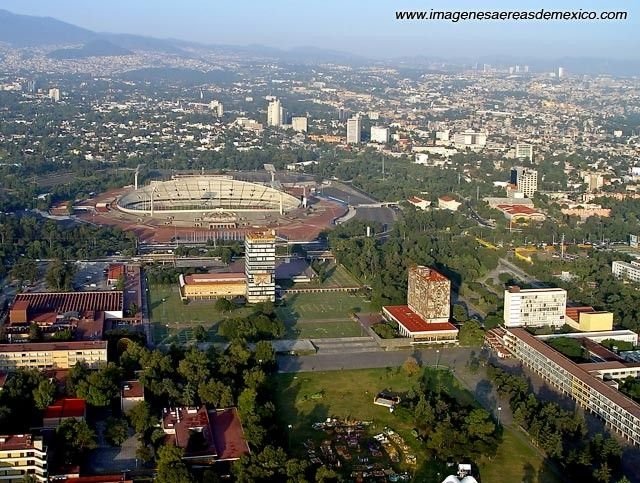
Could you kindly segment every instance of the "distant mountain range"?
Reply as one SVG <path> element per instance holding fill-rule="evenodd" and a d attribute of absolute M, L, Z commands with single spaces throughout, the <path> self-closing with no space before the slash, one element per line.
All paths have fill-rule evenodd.
<path fill-rule="evenodd" d="M 55 50 L 49 53 L 48 56 L 55 59 L 78 59 L 96 56 L 115 56 L 128 55 L 133 53 L 132 51 L 116 45 L 109 41 L 104 39 L 96 39 L 88 42 L 77 48 L 68 48 Z"/>
<path fill-rule="evenodd" d="M 516 65 L 529 65 L 533 72 L 554 71 L 561 65 L 574 74 L 606 74 L 630 76 L 640 75 L 640 60 L 626 61 L 614 59 L 591 58 L 535 59 L 497 57 L 476 59 L 456 59 L 431 56 L 418 56 L 375 60 L 349 53 L 313 47 L 298 47 L 286 50 L 260 45 L 209 45 L 176 39 L 162 39 L 130 34 L 99 33 L 52 18 L 21 15 L 0 9 L 0 41 L 16 47 L 65 46 L 48 54 L 55 59 L 79 59 L 91 56 L 105 56 L 126 55 L 135 51 L 160 52 L 193 58 L 191 51 L 202 51 L 251 58 L 271 59 L 293 64 L 335 63 L 357 65 L 368 65 L 379 62 L 406 69 L 408 74 L 416 75 L 418 70 L 433 69 L 448 71 L 452 71 L 478 63 L 488 63 L 495 66 Z"/>

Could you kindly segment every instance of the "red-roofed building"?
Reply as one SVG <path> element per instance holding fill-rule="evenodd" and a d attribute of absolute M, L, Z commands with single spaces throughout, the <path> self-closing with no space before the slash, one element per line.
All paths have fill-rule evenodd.
<path fill-rule="evenodd" d="M 430 200 L 426 200 L 416 196 L 412 196 L 407 199 L 408 202 L 417 208 L 424 210 L 426 210 L 431 204 Z"/>
<path fill-rule="evenodd" d="M 72 398 L 63 398 L 56 401 L 44 410 L 43 419 L 43 427 L 48 428 L 56 428 L 64 421 L 70 419 L 81 420 L 85 420 L 86 416 L 86 402 L 84 399 Z"/>
<path fill-rule="evenodd" d="M 443 195 L 438 198 L 438 207 L 441 209 L 446 209 L 452 211 L 457 211 L 462 204 L 454 199 L 452 196 L 447 195 Z"/>
<path fill-rule="evenodd" d="M 145 401 L 144 392 L 144 388 L 142 384 L 139 380 L 131 380 L 123 382 L 121 392 L 121 408 L 124 414 L 127 412 L 139 403 Z"/>
<path fill-rule="evenodd" d="M 448 321 L 444 322 L 428 322 L 406 305 L 398 306 L 383 306 L 383 314 L 385 318 L 398 324 L 400 334 L 405 337 L 412 338 L 414 343 L 456 343 L 458 336 L 458 329 Z"/>
<path fill-rule="evenodd" d="M 229 461 L 236 460 L 250 452 L 248 445 L 245 439 L 237 408 L 229 408 L 217 410 L 209 410 L 204 406 L 199 408 L 191 407 L 184 407 L 173 409 L 166 409 L 162 416 L 162 427 L 167 436 L 167 441 L 185 450 L 183 459 L 190 464 L 199 465 L 211 465 L 219 461 Z"/>
<path fill-rule="evenodd" d="M 508 220 L 513 221 L 543 221 L 547 218 L 543 213 L 529 206 L 520 204 L 500 204 L 495 207 L 501 211 Z"/>

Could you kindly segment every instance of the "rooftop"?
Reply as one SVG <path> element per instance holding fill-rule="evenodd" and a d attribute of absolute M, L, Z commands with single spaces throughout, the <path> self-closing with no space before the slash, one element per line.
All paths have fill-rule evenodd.
<path fill-rule="evenodd" d="M 59 313 L 93 311 L 97 310 L 106 311 L 123 311 L 123 291 L 96 291 L 94 292 L 63 292 L 51 293 L 41 292 L 23 293 L 16 295 L 12 309 L 19 307 L 24 309 L 27 308 L 31 311 L 40 312 L 55 312 Z"/>
<path fill-rule="evenodd" d="M 221 283 L 224 282 L 239 282 L 246 283 L 246 277 L 245 273 L 239 272 L 234 272 L 230 273 L 220 273 L 198 274 L 188 275 L 184 277 L 186 285 L 193 284 Z"/>
<path fill-rule="evenodd" d="M 144 397 L 144 387 L 139 380 L 130 380 L 128 381 L 124 381 L 122 385 L 121 397 L 126 398 L 140 398 Z"/>
<path fill-rule="evenodd" d="M 387 312 L 391 317 L 406 328 L 410 332 L 426 332 L 449 331 L 457 331 L 457 328 L 449 322 L 429 322 L 425 320 L 419 315 L 413 311 L 406 305 L 400 305 L 398 306 L 384 306 L 383 310 Z"/>
<path fill-rule="evenodd" d="M 33 447 L 33 439 L 31 434 L 18 434 L 16 435 L 0 435 L 0 451 L 29 449 Z"/>
<path fill-rule="evenodd" d="M 421 278 L 426 279 L 430 281 L 448 281 L 448 278 L 443 275 L 436 270 L 430 267 L 422 266 L 418 265 L 410 268 L 410 271 L 417 273 Z"/>
<path fill-rule="evenodd" d="M 43 419 L 49 419 L 80 418 L 84 418 L 86 414 L 86 402 L 84 399 L 72 398 L 63 398 L 56 401 L 45 409 L 43 415 Z"/>

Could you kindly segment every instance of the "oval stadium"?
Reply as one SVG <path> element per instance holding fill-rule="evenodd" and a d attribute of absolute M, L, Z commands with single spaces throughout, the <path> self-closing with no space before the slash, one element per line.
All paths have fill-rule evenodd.
<path fill-rule="evenodd" d="M 239 213 L 244 214 L 266 212 L 285 214 L 301 206 L 301 199 L 270 186 L 234 179 L 228 176 L 181 176 L 167 181 L 154 181 L 150 184 L 139 189 L 130 191 L 118 199 L 117 206 L 120 211 L 137 216 L 165 218 L 169 215 L 186 214 L 190 213 L 205 216 L 212 214 Z"/>

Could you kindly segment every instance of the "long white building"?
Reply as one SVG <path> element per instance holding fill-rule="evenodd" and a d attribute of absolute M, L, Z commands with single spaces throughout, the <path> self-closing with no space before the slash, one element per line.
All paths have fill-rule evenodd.
<path fill-rule="evenodd" d="M 622 261 L 612 261 L 612 274 L 618 278 L 625 279 L 635 282 L 640 282 L 640 262 L 634 261 L 630 262 L 630 263 Z"/>
<path fill-rule="evenodd" d="M 504 324 L 506 328 L 523 327 L 534 327 L 547 326 L 560 327 L 565 324 L 567 296 L 566 290 L 558 288 L 542 289 L 523 289 L 514 285 L 504 292 L 504 310 L 503 314 Z"/>

